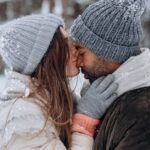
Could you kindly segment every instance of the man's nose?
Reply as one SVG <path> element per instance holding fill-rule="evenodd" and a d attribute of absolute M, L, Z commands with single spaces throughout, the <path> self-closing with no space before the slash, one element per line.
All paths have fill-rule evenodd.
<path fill-rule="evenodd" d="M 74 51 L 74 55 L 77 57 L 79 57 L 79 51 L 75 49 Z"/>
<path fill-rule="evenodd" d="M 73 44 L 72 45 L 72 54 L 77 57 L 78 57 L 79 53 L 79 52 Z"/>

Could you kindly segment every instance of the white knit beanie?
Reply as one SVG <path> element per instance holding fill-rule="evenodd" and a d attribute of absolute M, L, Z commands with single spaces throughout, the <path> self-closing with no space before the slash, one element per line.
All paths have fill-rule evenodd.
<path fill-rule="evenodd" d="M 47 50 L 50 44 L 57 29 L 60 25 L 64 27 L 64 22 L 58 17 L 52 14 L 48 14 L 46 15 L 31 15 L 20 18 L 9 22 L 5 24 L 0 26 L 0 53 L 6 65 L 13 70 L 23 74 L 29 75 L 33 73 L 43 57 Z"/>

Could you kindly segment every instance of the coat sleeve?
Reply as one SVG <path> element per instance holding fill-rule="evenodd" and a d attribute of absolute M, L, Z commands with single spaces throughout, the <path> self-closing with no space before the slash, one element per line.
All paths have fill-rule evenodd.
<path fill-rule="evenodd" d="M 54 126 L 51 122 L 47 122 L 45 126 L 45 121 L 39 110 L 30 105 L 29 104 L 27 109 L 31 110 L 33 110 L 27 113 L 24 113 L 20 110 L 19 116 L 15 116 L 13 111 L 12 117 L 7 124 L 6 129 L 7 133 L 3 137 L 7 139 L 5 147 L 7 146 L 7 150 L 44 150 L 66 150 L 66 148 L 63 143 L 62 143 Z M 74 132 L 73 134 L 72 132 L 72 145 L 71 150 L 92 150 L 93 140 L 93 138 L 89 136 L 79 133 Z"/>
<path fill-rule="evenodd" d="M 72 135 L 72 146 L 71 150 L 92 150 L 93 144 L 93 138 L 87 135 L 76 132 L 75 131 Z"/>
<path fill-rule="evenodd" d="M 54 132 L 48 133 L 46 133 L 48 132 L 43 130 L 43 132 L 38 135 L 39 134 L 35 135 L 37 134 L 32 135 L 29 133 L 23 134 L 25 135 L 14 134 L 8 146 L 8 150 L 36 150 L 34 149 L 43 150 L 66 150 L 66 148 L 63 144 L 59 138 Z M 72 135 L 72 145 L 71 150 L 92 150 L 93 142 L 93 138 L 90 138 L 92 137 L 80 133 L 74 132 Z"/>

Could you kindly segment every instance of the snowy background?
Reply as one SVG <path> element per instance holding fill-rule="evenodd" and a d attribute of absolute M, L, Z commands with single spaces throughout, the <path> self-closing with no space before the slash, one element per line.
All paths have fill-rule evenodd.
<path fill-rule="evenodd" d="M 90 4 L 98 0 L 0 0 L 0 24 L 1 24 L 9 20 L 11 20 L 18 17 L 26 15 L 39 13 L 43 13 L 43 14 L 51 12 L 54 13 L 59 16 L 63 17 L 66 23 L 66 26 L 68 30 L 73 21 L 73 19 L 77 17 L 79 15 L 78 14 L 82 13 L 85 8 Z M 149 47 L 150 49 L 150 0 L 147 0 L 147 8 L 142 18 L 145 35 L 145 37 L 141 44 L 144 47 Z M 84 75 L 80 74 L 78 76 L 70 80 L 72 87 L 78 95 L 84 81 L 83 76 Z M 4 82 L 6 81 L 2 78 L 4 77 L 0 75 L 1 84 L 0 89 L 4 87 Z"/>

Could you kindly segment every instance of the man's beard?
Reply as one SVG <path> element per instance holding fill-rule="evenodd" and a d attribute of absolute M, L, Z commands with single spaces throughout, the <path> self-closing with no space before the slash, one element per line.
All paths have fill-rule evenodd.
<path fill-rule="evenodd" d="M 81 69 L 81 71 L 84 75 L 84 77 L 90 81 L 90 83 L 94 82 L 98 77 L 99 79 L 99 76 L 97 76 L 94 74 L 88 72 L 83 69 Z"/>
<path fill-rule="evenodd" d="M 87 71 L 83 69 L 81 69 L 82 73 L 83 73 L 85 78 L 88 79 L 89 79 L 90 83 L 94 82 L 94 81 L 100 77 L 108 75 L 110 72 L 108 70 L 104 69 L 103 69 L 100 71 L 95 70 Z"/>

